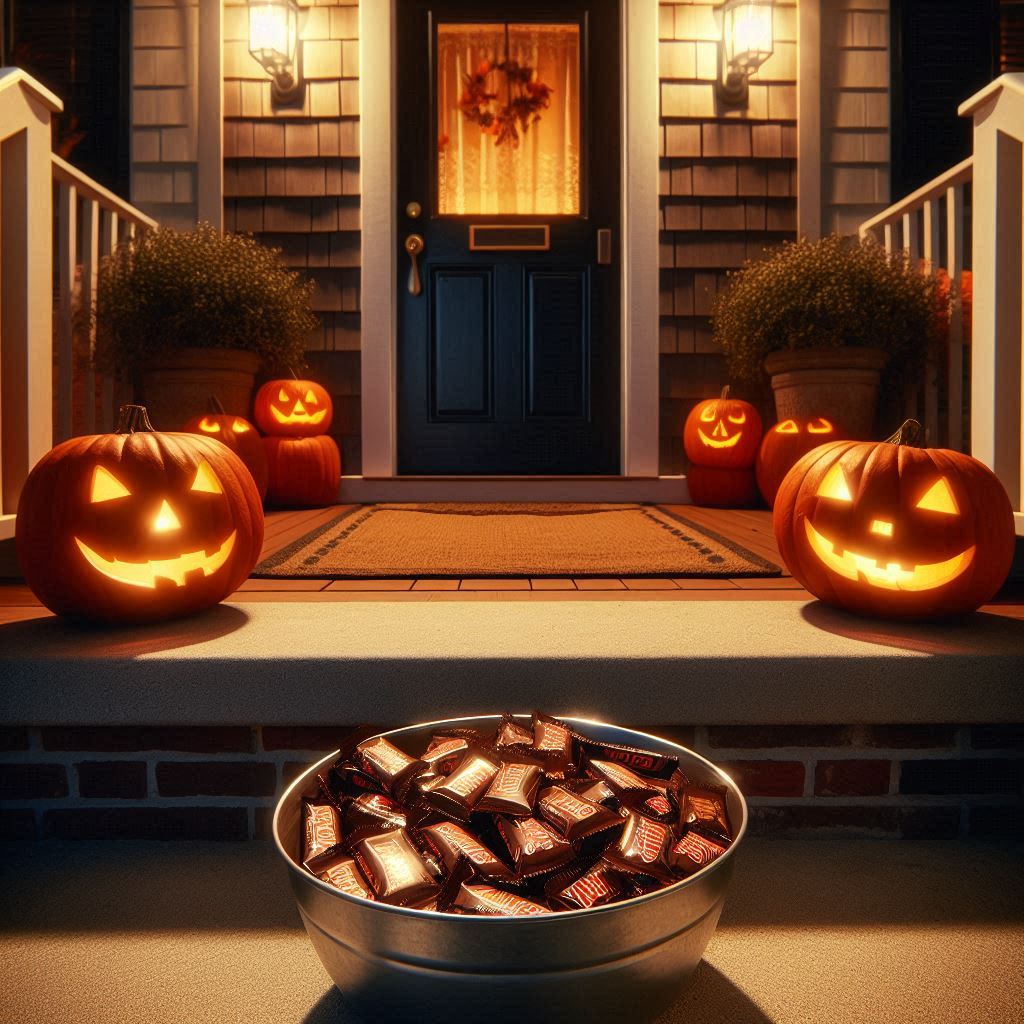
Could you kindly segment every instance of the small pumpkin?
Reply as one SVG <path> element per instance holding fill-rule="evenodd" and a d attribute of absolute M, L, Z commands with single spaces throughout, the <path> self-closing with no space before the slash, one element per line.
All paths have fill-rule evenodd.
<path fill-rule="evenodd" d="M 758 495 L 754 471 L 749 468 L 736 469 L 691 465 L 686 477 L 691 500 L 695 505 L 716 508 L 744 508 L 756 506 L 758 502 Z"/>
<path fill-rule="evenodd" d="M 836 428 L 830 420 L 824 417 L 813 417 L 808 419 L 790 418 L 779 422 L 765 433 L 758 452 L 755 469 L 758 488 L 768 506 L 773 507 L 778 488 L 789 469 L 807 452 L 827 442 L 844 438 L 845 434 Z"/>
<path fill-rule="evenodd" d="M 208 413 L 189 420 L 184 427 L 186 432 L 211 437 L 220 441 L 236 453 L 252 475 L 261 499 L 265 498 L 267 490 L 267 468 L 266 457 L 259 434 L 254 426 L 242 417 L 226 413 L 220 401 L 214 396 L 210 397 Z"/>
<path fill-rule="evenodd" d="M 188 433 L 163 433 L 152 430 L 144 406 L 122 406 L 116 433 L 70 438 L 46 454 L 30 472 L 20 496 L 16 526 L 16 550 L 26 582 L 42 603 L 57 614 L 86 619 L 125 623 L 148 622 L 194 613 L 226 598 L 249 575 L 261 551 L 264 523 L 261 502 L 253 478 L 239 458 L 218 440 Z"/>
<path fill-rule="evenodd" d="M 254 418 L 261 431 L 268 436 L 309 437 L 325 434 L 331 425 L 333 414 L 333 407 L 329 394 L 321 385 L 311 380 L 297 379 L 275 379 L 267 382 L 258 391 L 254 401 Z"/>
<path fill-rule="evenodd" d="M 705 400 L 694 406 L 686 420 L 683 433 L 685 451 L 691 465 L 736 469 L 753 466 L 761 439 L 762 427 L 760 416 L 755 407 L 747 402 L 729 397 L 730 387 L 726 385 L 718 398 Z"/>
<path fill-rule="evenodd" d="M 922 428 L 910 419 L 891 438 L 882 442 L 837 441 L 818 448 L 802 457 L 784 478 L 776 499 L 772 523 L 780 552 L 794 578 L 821 600 L 861 614 L 910 619 L 942 618 L 972 611 L 992 597 L 1006 579 L 1013 558 L 1015 534 L 1011 504 L 998 478 L 981 462 L 956 451 L 915 447 Z"/>
<path fill-rule="evenodd" d="M 332 437 L 322 436 L 303 438 L 265 437 L 263 442 L 268 464 L 268 504 L 279 507 L 319 507 L 337 503 L 341 472 L 340 452 Z"/>

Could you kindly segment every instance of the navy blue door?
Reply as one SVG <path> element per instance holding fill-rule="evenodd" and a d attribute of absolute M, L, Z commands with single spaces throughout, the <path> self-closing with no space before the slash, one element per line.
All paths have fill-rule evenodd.
<path fill-rule="evenodd" d="M 399 275 L 398 390 L 398 469 L 401 474 L 461 475 L 616 474 L 619 470 L 620 430 L 620 201 L 618 0 L 581 0 L 503 5 L 466 0 L 399 0 L 397 70 Z"/>

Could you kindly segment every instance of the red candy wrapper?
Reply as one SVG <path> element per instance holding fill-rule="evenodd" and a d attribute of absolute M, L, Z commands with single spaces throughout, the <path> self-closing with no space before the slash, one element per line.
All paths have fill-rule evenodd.
<path fill-rule="evenodd" d="M 650 875 L 664 882 L 674 881 L 674 877 L 668 859 L 669 850 L 675 839 L 670 827 L 630 811 L 625 820 L 625 828 L 617 841 L 604 850 L 604 859 L 614 868 L 629 873 Z"/>
<path fill-rule="evenodd" d="M 691 830 L 684 834 L 669 851 L 669 863 L 679 874 L 688 875 L 702 868 L 716 859 L 728 849 L 727 843 L 706 836 Z"/>
<path fill-rule="evenodd" d="M 732 830 L 727 808 L 725 787 L 710 785 L 699 785 L 691 783 L 682 787 L 680 801 L 680 827 L 692 827 L 710 832 L 728 840 L 732 839 Z"/>
<path fill-rule="evenodd" d="M 507 847 L 515 865 L 517 876 L 524 880 L 557 870 L 570 862 L 575 855 L 572 845 L 560 837 L 549 827 L 535 818 L 512 819 L 498 817 L 497 822 L 498 830 Z"/>
<path fill-rule="evenodd" d="M 500 813 L 513 816 L 531 816 L 543 773 L 540 766 L 534 763 L 510 760 L 502 763 L 484 795 L 475 806 L 476 812 Z"/>
<path fill-rule="evenodd" d="M 345 855 L 338 855 L 333 858 L 323 865 L 317 877 L 349 895 L 373 900 L 374 898 L 354 859 Z"/>
<path fill-rule="evenodd" d="M 563 838 L 573 843 L 608 829 L 623 826 L 622 818 L 615 812 L 602 805 L 583 798 L 559 786 L 552 786 L 540 793 L 538 807 L 541 816 L 556 829 Z"/>
<path fill-rule="evenodd" d="M 341 850 L 343 834 L 338 810 L 331 802 L 308 802 L 303 803 L 303 835 L 302 864 L 315 875 L 327 861 Z"/>

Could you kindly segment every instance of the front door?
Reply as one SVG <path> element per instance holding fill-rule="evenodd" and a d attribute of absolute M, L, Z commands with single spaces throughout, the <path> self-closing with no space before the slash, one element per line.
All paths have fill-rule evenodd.
<path fill-rule="evenodd" d="M 617 474 L 620 466 L 620 185 L 618 0 L 550 0 L 544 4 L 494 0 L 397 0 L 397 195 L 399 308 L 397 406 L 399 473 L 425 475 L 524 475 Z"/>

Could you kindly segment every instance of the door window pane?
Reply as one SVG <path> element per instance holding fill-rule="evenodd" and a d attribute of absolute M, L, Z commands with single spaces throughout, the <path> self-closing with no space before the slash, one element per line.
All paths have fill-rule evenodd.
<path fill-rule="evenodd" d="M 580 32 L 577 24 L 444 24 L 437 26 L 438 213 L 443 214 L 499 215 L 578 214 L 580 210 Z"/>

